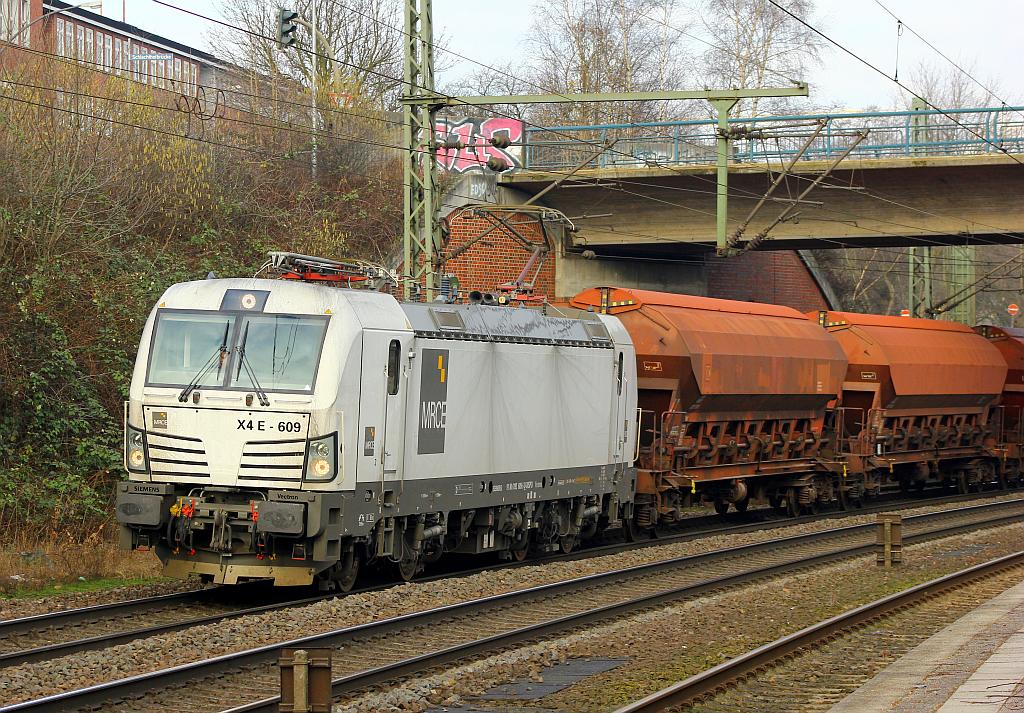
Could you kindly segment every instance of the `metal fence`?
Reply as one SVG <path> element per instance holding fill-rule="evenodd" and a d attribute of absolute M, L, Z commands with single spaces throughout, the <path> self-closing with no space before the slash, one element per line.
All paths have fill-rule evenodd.
<path fill-rule="evenodd" d="M 1024 151 L 1024 107 L 818 114 L 730 119 L 730 130 L 737 138 L 731 143 L 730 160 L 735 163 L 780 163 L 796 153 L 820 121 L 826 125 L 800 160 L 829 159 L 844 151 L 860 131 L 868 130 L 868 136 L 853 152 L 850 158 L 876 158 L 918 156 L 951 156 Z M 647 165 L 693 165 L 714 163 L 716 155 L 717 123 L 710 119 L 666 122 L 527 128 L 524 161 L 525 169 L 565 169 L 576 165 L 611 140 L 616 142 L 594 161 L 598 167 L 641 167 Z"/>

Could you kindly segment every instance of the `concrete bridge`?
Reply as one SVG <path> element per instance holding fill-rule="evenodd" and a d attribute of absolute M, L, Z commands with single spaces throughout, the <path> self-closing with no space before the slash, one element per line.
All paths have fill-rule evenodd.
<path fill-rule="evenodd" d="M 820 121 L 824 125 L 767 204 L 755 216 L 743 236 L 747 239 L 766 226 L 851 145 L 860 131 L 868 134 L 820 186 L 811 191 L 786 220 L 772 229 L 759 249 L 1018 243 L 1024 240 L 1024 107 L 822 114 L 731 120 L 728 225 L 731 233 L 740 225 L 783 166 L 796 156 Z M 521 168 L 502 175 L 499 183 L 524 198 L 540 192 L 609 142 L 615 142 L 584 168 L 544 195 L 540 202 L 573 217 L 577 229 L 572 241 L 602 254 L 661 258 L 715 248 L 716 195 L 715 162 L 716 123 L 699 120 L 625 125 L 571 126 L 527 130 Z"/>

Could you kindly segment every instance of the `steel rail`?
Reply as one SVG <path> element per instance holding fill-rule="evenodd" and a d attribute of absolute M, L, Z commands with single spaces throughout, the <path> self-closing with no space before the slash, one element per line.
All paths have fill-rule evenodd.
<path fill-rule="evenodd" d="M 120 615 L 125 608 L 142 610 L 161 607 L 178 602 L 201 601 L 213 595 L 203 594 L 214 590 L 198 590 L 193 590 L 102 604 L 92 605 L 85 607 L 61 610 L 7 620 L 0 620 L 0 638 L 14 634 L 31 632 L 43 627 L 64 626 L 92 621 L 97 617 L 108 613 Z"/>
<path fill-rule="evenodd" d="M 274 662 L 281 648 L 338 646 L 358 638 L 385 636 L 393 632 L 426 625 L 455 616 L 463 616 L 538 598 L 546 598 L 646 574 L 692 566 L 797 544 L 864 534 L 875 530 L 875 522 L 803 534 L 615 570 L 486 597 L 245 650 L 2 707 L 0 712 L 31 711 L 65 711 L 79 707 L 99 706 L 117 699 L 143 696 L 155 690 L 243 667 Z M 874 541 L 688 585 L 548 621 L 367 671 L 332 682 L 336 692 L 344 692 L 460 658 L 675 599 L 778 574 L 873 552 Z M 1021 511 L 998 515 L 999 510 L 1021 505 L 1021 499 L 906 517 L 904 523 L 917 524 L 961 515 L 995 511 L 994 517 L 905 535 L 904 542 L 911 543 L 1021 520 Z M 277 698 L 270 698 L 231 710 L 276 710 Z"/>
<path fill-rule="evenodd" d="M 1024 551 L 1015 553 L 967 568 L 896 593 L 810 626 L 757 648 L 618 709 L 614 713 L 650 713 L 667 710 L 690 702 L 712 693 L 733 681 L 755 672 L 795 651 L 816 645 L 856 626 L 882 617 L 894 611 L 920 602 L 946 590 L 963 586 L 1024 563 Z"/>
<path fill-rule="evenodd" d="M 587 547 L 567 555 L 545 555 L 524 561 L 447 571 L 416 580 L 422 583 L 448 578 L 470 576 L 487 571 L 535 565 L 551 561 L 577 561 L 621 552 L 690 541 L 704 537 L 746 533 L 775 528 L 783 529 L 822 519 L 831 519 L 921 505 L 923 501 L 914 499 L 891 501 L 862 509 L 778 519 L 677 532 L 645 541 L 606 544 Z M 236 618 L 307 605 L 349 594 L 378 591 L 392 585 L 364 586 L 349 593 L 336 592 L 185 619 L 180 621 L 69 640 L 26 649 L 0 653 L 0 667 L 19 665 L 117 645 L 160 634 L 165 634 Z M 197 602 L 213 596 L 219 590 L 196 590 L 192 591 L 65 610 L 4 621 L 0 621 L 0 636 L 34 631 L 38 628 L 92 623 L 97 614 L 114 614 L 123 617 L 125 608 L 143 611 L 177 601 L 189 602 L 190 596 L 198 595 Z M 986 494 L 952 496 L 925 501 L 928 505 L 968 501 L 990 496 Z M 1009 500 L 1004 502 L 1010 503 L 1023 501 Z M 701 522 L 706 518 L 692 518 Z M 686 521 L 679 523 L 685 528 Z"/>

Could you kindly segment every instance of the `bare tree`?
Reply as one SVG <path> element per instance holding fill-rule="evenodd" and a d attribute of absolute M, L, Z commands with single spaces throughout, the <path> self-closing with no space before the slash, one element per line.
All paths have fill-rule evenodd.
<path fill-rule="evenodd" d="M 787 79 L 803 80 L 808 70 L 820 60 L 821 38 L 765 0 L 703 0 L 700 10 L 701 21 L 713 44 L 704 54 L 703 82 L 711 87 L 746 88 L 784 85 Z M 739 104 L 735 113 L 753 116 L 762 113 L 774 113 L 787 110 L 788 99 L 752 99 Z M 814 0 L 791 0 L 787 6 L 796 15 L 812 21 Z"/>
<path fill-rule="evenodd" d="M 675 11 L 676 0 L 555 0 L 550 3 L 537 4 L 530 32 L 523 45 L 527 61 L 478 71 L 452 89 L 460 93 L 479 94 L 618 92 L 643 91 L 680 87 L 684 84 L 688 66 L 678 31 L 669 29 L 668 23 Z M 567 103 L 528 107 L 501 106 L 499 110 L 544 125 L 570 124 L 625 123 L 663 118 L 665 108 L 654 103 L 618 102 L 600 104 Z"/>
<path fill-rule="evenodd" d="M 309 86 L 316 71 L 318 87 L 330 87 L 329 92 L 364 101 L 379 109 L 393 108 L 401 85 L 402 63 L 401 4 L 399 0 L 306 0 L 295 5 L 301 16 L 314 24 L 321 32 L 338 61 L 340 81 L 336 81 L 323 58 L 312 54 L 312 40 L 304 29 L 298 32 L 298 50 L 281 51 L 275 42 L 277 4 L 263 0 L 222 0 L 221 13 L 229 24 L 244 28 L 245 33 L 225 27 L 214 31 L 212 39 L 219 52 L 238 65 L 264 75 L 289 77 Z M 317 53 L 326 56 L 328 47 Z"/>
<path fill-rule="evenodd" d="M 915 66 L 909 73 L 901 78 L 904 84 L 937 108 L 944 109 L 980 108 L 1000 105 L 1001 101 L 997 95 L 1002 94 L 1002 90 L 996 80 L 989 78 L 974 79 L 979 73 L 975 62 L 959 62 L 964 71 L 950 65 L 943 65 L 922 61 Z M 896 107 L 911 108 L 917 98 L 905 91 L 898 91 L 895 100 Z"/>
<path fill-rule="evenodd" d="M 675 0 L 557 0 L 537 6 L 527 45 L 532 52 L 531 76 L 534 83 L 551 92 L 618 92 L 647 91 L 679 87 L 685 81 L 687 65 L 679 33 L 670 29 L 668 23 L 675 11 Z M 634 122 L 661 118 L 662 108 L 653 103 L 620 102 L 602 106 L 590 104 L 562 105 L 549 108 L 545 120 L 586 124 L 616 122 Z"/>

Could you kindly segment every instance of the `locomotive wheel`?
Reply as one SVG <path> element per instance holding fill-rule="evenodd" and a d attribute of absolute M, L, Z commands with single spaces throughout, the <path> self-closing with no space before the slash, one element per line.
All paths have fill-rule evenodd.
<path fill-rule="evenodd" d="M 405 582 L 409 582 L 413 579 L 420 569 L 421 561 L 420 553 L 414 550 L 409 540 L 412 534 L 409 530 L 402 538 L 402 554 L 400 559 L 395 563 L 398 576 Z"/>
<path fill-rule="evenodd" d="M 725 516 L 728 512 L 729 508 L 729 503 L 725 501 L 715 499 L 714 504 L 714 508 L 717 514 L 721 516 Z"/>
<path fill-rule="evenodd" d="M 527 558 L 530 548 L 530 536 L 529 531 L 525 531 L 522 536 L 514 541 L 509 548 L 509 552 L 514 561 L 521 562 Z"/>
<path fill-rule="evenodd" d="M 343 592 L 349 592 L 354 586 L 358 577 L 361 567 L 361 556 L 355 551 L 355 547 L 351 547 L 346 552 L 339 564 L 338 572 L 335 581 L 339 590 Z"/>
<path fill-rule="evenodd" d="M 396 563 L 396 572 L 403 582 L 410 582 L 415 576 L 419 568 L 419 558 L 415 557 L 403 558 Z"/>

